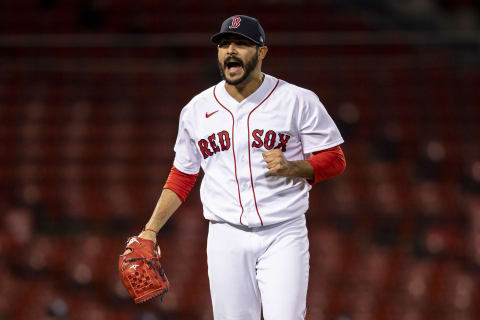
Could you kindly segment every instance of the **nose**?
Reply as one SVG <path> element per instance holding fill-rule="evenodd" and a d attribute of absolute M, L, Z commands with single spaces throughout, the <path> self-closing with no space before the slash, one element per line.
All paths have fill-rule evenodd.
<path fill-rule="evenodd" d="M 233 54 L 237 53 L 237 49 L 235 44 L 232 41 L 227 48 L 227 54 Z"/>

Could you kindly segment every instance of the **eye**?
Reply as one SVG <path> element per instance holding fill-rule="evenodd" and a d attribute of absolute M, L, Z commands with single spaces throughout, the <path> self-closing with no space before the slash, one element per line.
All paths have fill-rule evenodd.
<path fill-rule="evenodd" d="M 218 45 L 219 47 L 224 48 L 229 46 L 230 45 L 230 41 L 224 40 L 222 40 Z"/>
<path fill-rule="evenodd" d="M 256 45 L 252 42 L 247 40 L 239 40 L 234 43 L 238 46 L 245 47 L 251 47 Z"/>

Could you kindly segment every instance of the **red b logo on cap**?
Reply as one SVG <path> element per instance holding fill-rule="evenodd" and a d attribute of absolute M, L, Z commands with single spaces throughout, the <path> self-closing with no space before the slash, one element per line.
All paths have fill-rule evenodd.
<path fill-rule="evenodd" d="M 240 26 L 241 18 L 237 16 L 232 19 L 232 23 L 230 27 L 229 25 L 229 29 L 235 28 L 233 29 L 235 29 L 239 27 Z"/>

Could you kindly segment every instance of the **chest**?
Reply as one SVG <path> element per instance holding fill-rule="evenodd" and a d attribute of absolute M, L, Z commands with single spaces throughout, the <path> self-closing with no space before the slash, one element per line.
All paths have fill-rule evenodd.
<path fill-rule="evenodd" d="M 277 147 L 285 152 L 294 144 L 298 143 L 299 139 L 297 129 L 297 118 L 295 102 L 284 98 L 271 98 L 259 104 L 250 103 L 226 105 L 213 103 L 197 113 L 194 131 L 194 138 L 201 154 L 206 159 L 224 151 L 229 151 L 232 147 L 236 150 L 251 149 L 261 151 L 267 151 Z"/>

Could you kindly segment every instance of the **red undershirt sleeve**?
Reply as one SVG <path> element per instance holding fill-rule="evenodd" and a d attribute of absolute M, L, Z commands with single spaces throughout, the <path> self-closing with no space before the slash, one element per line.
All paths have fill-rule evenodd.
<path fill-rule="evenodd" d="M 187 174 L 180 171 L 174 166 L 172 166 L 170 173 L 164 186 L 164 189 L 169 189 L 176 193 L 182 202 L 186 202 L 185 201 L 187 197 L 194 185 L 196 181 L 198 174 Z"/>
<path fill-rule="evenodd" d="M 306 160 L 313 166 L 314 172 L 314 180 L 306 180 L 312 185 L 314 185 L 321 181 L 323 181 L 338 175 L 344 171 L 346 167 L 346 161 L 342 150 L 340 146 L 336 146 L 331 148 L 317 152 L 314 152 L 312 157 Z"/>

